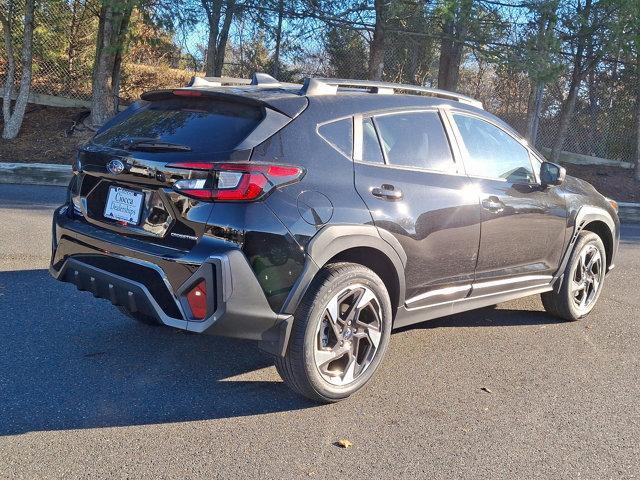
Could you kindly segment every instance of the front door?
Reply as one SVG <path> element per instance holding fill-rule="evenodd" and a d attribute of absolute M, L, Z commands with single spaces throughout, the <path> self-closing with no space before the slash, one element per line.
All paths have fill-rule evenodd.
<path fill-rule="evenodd" d="M 460 141 L 467 173 L 480 195 L 482 217 L 481 238 L 473 295 L 478 295 L 548 283 L 559 266 L 565 242 L 567 215 L 564 196 L 554 187 L 542 187 L 539 182 L 539 170 L 540 162 L 533 158 L 529 150 L 514 133 L 474 115 L 455 111 L 450 114 L 455 124 Z"/>
<path fill-rule="evenodd" d="M 480 211 L 478 195 L 469 187 L 471 183 L 455 160 L 440 114 L 437 110 L 411 111 L 355 118 L 355 134 L 354 157 L 356 188 L 370 210 L 376 226 L 389 232 L 395 236 L 407 254 L 406 281 L 406 307 L 414 308 L 462 298 L 469 294 L 473 281 L 480 237 Z"/>

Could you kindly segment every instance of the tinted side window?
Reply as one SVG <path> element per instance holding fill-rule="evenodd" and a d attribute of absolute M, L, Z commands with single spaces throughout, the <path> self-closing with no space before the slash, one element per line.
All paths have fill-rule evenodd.
<path fill-rule="evenodd" d="M 504 179 L 513 182 L 536 182 L 533 172 L 527 149 L 512 137 L 501 129 L 489 123 L 477 118 L 464 115 L 454 114 L 455 120 L 470 158 L 465 165 L 468 175 Z"/>
<path fill-rule="evenodd" d="M 377 116 L 374 120 L 380 136 L 383 150 L 389 164 L 394 165 L 421 168 L 445 172 L 455 172 L 455 165 L 446 134 L 438 112 L 403 112 L 405 113 Z"/>
<path fill-rule="evenodd" d="M 384 160 L 375 128 L 371 118 L 363 118 L 363 145 L 362 160 L 366 162 L 377 163 L 384 164 Z"/>
<path fill-rule="evenodd" d="M 322 138 L 350 159 L 352 155 L 353 137 L 353 122 L 351 117 L 320 125 L 318 128 L 318 132 Z"/>

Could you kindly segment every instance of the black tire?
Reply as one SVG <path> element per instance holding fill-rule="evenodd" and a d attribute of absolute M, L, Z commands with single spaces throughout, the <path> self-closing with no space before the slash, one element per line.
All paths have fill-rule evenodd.
<path fill-rule="evenodd" d="M 130 318 L 137 322 L 142 323 L 148 325 L 157 326 L 162 324 L 158 320 L 152 317 L 143 314 L 139 312 L 131 312 L 122 306 L 117 306 L 118 310 L 125 315 Z"/>
<path fill-rule="evenodd" d="M 596 304 L 603 287 L 606 265 L 606 251 L 603 243 L 600 237 L 595 233 L 588 231 L 582 231 L 578 236 L 572 253 L 564 272 L 564 276 L 560 290 L 556 292 L 555 290 L 541 294 L 542 303 L 547 312 L 559 318 L 569 321 L 575 321 L 585 317 L 590 313 Z M 582 308 L 574 301 L 572 289 L 572 279 L 574 279 L 580 264 L 580 256 L 582 251 L 592 248 L 596 248 L 601 257 L 601 273 L 597 289 L 594 294 L 592 299 L 588 305 Z"/>
<path fill-rule="evenodd" d="M 380 277 L 371 270 L 359 264 L 347 263 L 334 263 L 326 266 L 319 272 L 309 287 L 296 311 L 290 339 L 286 355 L 276 359 L 276 367 L 278 372 L 288 386 L 298 393 L 314 401 L 325 403 L 337 402 L 348 397 L 363 387 L 371 378 L 380 364 L 389 342 L 392 323 L 392 308 L 388 293 Z M 333 385 L 323 377 L 314 357 L 322 323 L 326 321 L 327 304 L 344 290 L 352 287 L 357 290 L 363 286 L 375 295 L 373 303 L 381 314 L 375 323 L 380 325 L 381 334 L 378 345 L 373 351 L 371 359 L 365 368 L 350 383 L 343 385 Z M 369 343 L 370 336 L 363 340 Z M 345 325 L 342 333 L 349 328 Z M 353 321 L 354 325 L 359 322 Z"/>

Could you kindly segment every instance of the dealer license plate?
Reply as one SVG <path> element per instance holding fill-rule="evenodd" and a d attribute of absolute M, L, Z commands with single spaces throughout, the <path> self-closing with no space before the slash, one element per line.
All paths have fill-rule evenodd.
<path fill-rule="evenodd" d="M 144 200 L 144 193 L 127 189 L 120 187 L 110 186 L 104 213 L 104 217 L 119 221 L 137 225 L 140 221 L 140 217 Z"/>

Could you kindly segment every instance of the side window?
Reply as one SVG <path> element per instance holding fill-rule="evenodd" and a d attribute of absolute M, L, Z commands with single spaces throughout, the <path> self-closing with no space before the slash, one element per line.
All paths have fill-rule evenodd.
<path fill-rule="evenodd" d="M 469 157 L 465 165 L 467 173 L 472 176 L 477 176 L 500 179 L 504 179 L 511 182 L 518 182 L 535 183 L 535 179 L 528 151 L 523 145 L 501 129 L 489 123 L 474 117 L 454 113 L 455 120 L 468 153 Z"/>
<path fill-rule="evenodd" d="M 384 160 L 379 142 L 377 133 L 371 118 L 365 118 L 362 120 L 363 124 L 363 145 L 362 160 L 366 162 L 384 164 Z"/>
<path fill-rule="evenodd" d="M 322 138 L 338 151 L 349 158 L 352 158 L 353 136 L 353 122 L 352 118 L 343 118 L 345 119 L 338 120 L 328 123 L 323 124 L 318 127 L 318 132 Z"/>
<path fill-rule="evenodd" d="M 395 114 L 377 116 L 374 120 L 380 136 L 383 150 L 388 163 L 392 165 L 421 168 L 443 172 L 456 172 L 455 165 L 449 143 L 438 112 L 407 112 Z"/>

